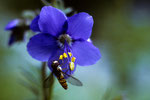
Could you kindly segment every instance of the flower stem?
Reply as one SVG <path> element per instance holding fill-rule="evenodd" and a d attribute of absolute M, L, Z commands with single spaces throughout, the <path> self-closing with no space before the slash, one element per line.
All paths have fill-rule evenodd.
<path fill-rule="evenodd" d="M 43 88 L 42 86 L 43 90 L 43 100 L 48 100 L 47 95 L 47 91 L 45 87 L 45 83 L 46 75 L 46 62 L 44 62 L 42 63 L 41 72 L 42 78 L 42 82 Z"/>
<path fill-rule="evenodd" d="M 45 0 L 41 0 L 41 1 L 45 6 L 49 6 L 51 4 Z"/>
<path fill-rule="evenodd" d="M 48 90 L 49 93 L 48 100 L 52 100 L 52 92 L 53 94 L 52 90 L 53 92 L 54 79 L 52 72 L 49 77 L 50 81 L 49 79 L 50 85 L 49 83 L 50 88 L 49 86 L 49 92 Z"/>
<path fill-rule="evenodd" d="M 43 88 L 42 86 L 43 92 L 43 100 L 52 100 L 52 94 L 54 82 L 54 78 L 52 72 L 50 75 L 48 78 L 50 78 L 48 80 L 48 84 L 47 81 L 45 81 L 47 77 L 46 76 L 46 62 L 44 62 L 42 63 L 41 72 L 42 78 L 42 82 Z M 46 86 L 47 85 L 49 86 Z M 47 89 L 47 87 L 48 87 L 48 88 Z"/>

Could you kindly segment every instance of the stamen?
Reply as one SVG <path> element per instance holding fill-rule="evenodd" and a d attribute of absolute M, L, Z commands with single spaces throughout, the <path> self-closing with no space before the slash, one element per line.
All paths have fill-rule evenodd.
<path fill-rule="evenodd" d="M 63 53 L 63 57 L 66 58 L 68 57 L 66 53 Z"/>
<path fill-rule="evenodd" d="M 75 67 L 74 62 L 70 62 L 69 65 L 71 71 L 75 70 L 74 69 L 74 65 Z"/>
<path fill-rule="evenodd" d="M 77 58 L 73 57 L 72 57 L 71 61 L 74 62 L 75 62 L 75 59 Z"/>
<path fill-rule="evenodd" d="M 64 50 L 64 53 L 63 54 L 59 56 L 59 60 L 62 60 L 61 64 L 62 62 L 61 66 L 67 67 L 66 69 L 68 69 L 69 66 L 69 70 L 72 71 L 75 69 L 75 62 L 76 58 L 72 56 L 74 55 L 70 52 L 68 52 Z M 68 49 L 68 51 L 69 51 L 69 50 Z M 66 66 L 64 66 L 64 65 L 65 65 Z"/>
<path fill-rule="evenodd" d="M 63 55 L 60 55 L 59 59 L 62 60 L 63 60 Z"/>
<path fill-rule="evenodd" d="M 68 54 L 71 58 L 72 54 L 71 51 L 70 53 L 69 51 Z"/>

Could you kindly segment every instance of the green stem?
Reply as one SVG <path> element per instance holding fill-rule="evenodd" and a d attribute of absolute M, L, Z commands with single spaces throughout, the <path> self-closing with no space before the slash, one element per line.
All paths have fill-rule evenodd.
<path fill-rule="evenodd" d="M 41 71 L 42 79 L 43 91 L 43 100 L 48 100 L 47 93 L 47 89 L 46 91 L 45 85 L 46 73 L 46 62 L 43 62 L 42 64 Z"/>
<path fill-rule="evenodd" d="M 50 88 L 49 86 L 49 92 L 48 90 L 49 93 L 48 100 L 52 100 L 52 92 L 53 94 L 52 90 L 53 92 L 54 79 L 52 72 L 49 77 L 50 80 L 49 81 L 50 85 L 49 83 Z"/>
<path fill-rule="evenodd" d="M 41 0 L 41 1 L 44 5 L 49 6 L 51 4 L 45 0 Z"/>
<path fill-rule="evenodd" d="M 52 72 L 48 78 L 48 81 L 45 81 L 47 77 L 46 76 L 46 62 L 44 62 L 43 61 L 41 70 L 42 78 L 43 92 L 43 100 L 52 100 L 52 95 L 54 82 L 54 78 Z M 48 88 L 47 89 L 47 87 L 48 87 Z"/>

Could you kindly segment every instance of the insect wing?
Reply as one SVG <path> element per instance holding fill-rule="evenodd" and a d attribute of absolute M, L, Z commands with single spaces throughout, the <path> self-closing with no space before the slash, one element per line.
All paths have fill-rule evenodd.
<path fill-rule="evenodd" d="M 76 78 L 72 76 L 70 76 L 67 80 L 66 78 L 67 82 L 68 82 L 72 84 L 73 85 L 79 86 L 83 86 L 82 82 Z"/>
<path fill-rule="evenodd" d="M 54 80 L 53 73 L 51 73 L 44 81 L 45 85 L 44 83 L 44 88 L 50 88 L 50 87 Z"/>
<path fill-rule="evenodd" d="M 64 76 L 68 76 L 67 80 L 66 78 L 67 82 L 68 82 L 73 85 L 78 86 L 83 86 L 82 82 L 76 78 L 72 76 L 65 73 L 64 74 L 63 72 Z"/>

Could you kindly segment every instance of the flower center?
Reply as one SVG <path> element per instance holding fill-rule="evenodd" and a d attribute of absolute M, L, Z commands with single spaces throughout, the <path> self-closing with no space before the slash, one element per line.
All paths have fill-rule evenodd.
<path fill-rule="evenodd" d="M 59 36 L 58 41 L 59 46 L 65 51 L 60 55 L 59 56 L 59 61 L 62 67 L 66 69 L 67 72 L 70 72 L 71 75 L 71 72 L 75 70 L 75 59 L 76 59 L 71 52 L 70 46 L 71 48 L 72 41 L 71 37 L 67 34 L 63 34 Z"/>
<path fill-rule="evenodd" d="M 64 46 L 65 42 L 69 45 L 71 45 L 72 41 L 71 37 L 67 34 L 63 34 L 59 36 L 58 41 L 58 42 L 61 47 Z"/>

